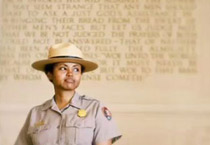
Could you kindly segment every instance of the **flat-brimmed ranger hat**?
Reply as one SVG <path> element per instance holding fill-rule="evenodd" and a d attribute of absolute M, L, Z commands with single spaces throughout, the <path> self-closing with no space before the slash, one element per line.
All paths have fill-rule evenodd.
<path fill-rule="evenodd" d="M 83 59 L 83 55 L 80 49 L 78 48 L 74 45 L 70 43 L 58 43 L 60 44 L 56 44 L 51 47 L 50 46 L 48 57 L 48 59 L 46 59 L 34 62 L 32 65 L 33 68 L 37 70 L 44 71 L 45 71 L 45 66 L 49 64 L 57 63 L 62 62 L 68 62 L 77 63 L 83 66 L 84 67 L 84 71 L 82 72 L 88 72 L 96 69 L 98 66 L 97 64 L 91 61 L 90 61 Z"/>

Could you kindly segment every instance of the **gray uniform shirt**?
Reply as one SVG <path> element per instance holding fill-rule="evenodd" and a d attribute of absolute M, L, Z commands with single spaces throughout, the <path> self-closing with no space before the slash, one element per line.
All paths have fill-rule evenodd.
<path fill-rule="evenodd" d="M 113 119 L 111 118 L 111 114 L 108 109 L 101 104 L 100 101 L 84 96 L 80 96 L 79 94 L 75 93 L 70 104 L 63 109 L 64 110 L 59 110 L 53 98 L 47 101 L 43 104 L 39 106 L 32 108 L 20 133 L 14 145 L 94 145 L 97 143 L 106 141 L 110 139 L 114 142 L 121 137 L 121 135 L 117 128 L 115 123 Z M 78 115 L 78 110 L 84 109 L 87 115 L 80 116 Z"/>

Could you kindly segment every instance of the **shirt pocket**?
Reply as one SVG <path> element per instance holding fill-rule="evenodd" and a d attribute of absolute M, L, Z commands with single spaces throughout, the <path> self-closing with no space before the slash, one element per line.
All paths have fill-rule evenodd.
<path fill-rule="evenodd" d="M 50 145 L 54 144 L 52 139 L 52 135 L 49 133 L 51 132 L 50 129 L 50 125 L 46 124 L 44 125 L 43 125 L 36 127 L 29 127 L 28 132 L 28 133 L 31 137 L 33 144 L 34 145 L 41 145 L 45 144 L 46 145 Z"/>
<path fill-rule="evenodd" d="M 94 126 L 94 122 L 90 121 L 83 119 L 85 120 L 80 120 L 70 121 L 66 123 L 66 126 L 70 128 L 71 129 L 72 129 L 71 135 L 74 136 L 74 140 L 73 138 L 75 144 L 78 145 L 92 145 L 93 137 Z M 75 134 L 72 134 L 73 133 Z"/>
<path fill-rule="evenodd" d="M 67 121 L 65 127 L 65 144 L 68 145 L 76 145 L 76 126 L 74 125 L 75 124 L 69 121 Z"/>

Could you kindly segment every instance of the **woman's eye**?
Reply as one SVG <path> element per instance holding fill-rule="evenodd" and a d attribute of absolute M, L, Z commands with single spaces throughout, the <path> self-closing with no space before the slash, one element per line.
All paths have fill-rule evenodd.
<path fill-rule="evenodd" d="M 66 70 L 66 68 L 64 67 L 60 67 L 59 71 L 60 70 Z"/>
<path fill-rule="evenodd" d="M 79 68 L 74 68 L 74 72 L 79 72 L 80 71 Z"/>

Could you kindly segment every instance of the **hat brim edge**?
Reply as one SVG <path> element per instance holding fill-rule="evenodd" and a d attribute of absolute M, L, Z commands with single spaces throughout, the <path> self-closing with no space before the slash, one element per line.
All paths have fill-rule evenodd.
<path fill-rule="evenodd" d="M 98 65 L 94 62 L 82 59 L 72 58 L 51 58 L 53 59 L 48 59 L 37 61 L 33 63 L 32 64 L 31 66 L 35 69 L 41 71 L 45 72 L 43 71 L 45 71 L 45 66 L 49 64 L 57 63 L 62 62 L 66 62 L 77 63 L 83 66 L 84 68 L 84 72 L 87 72 L 92 71 L 98 68 Z"/>

